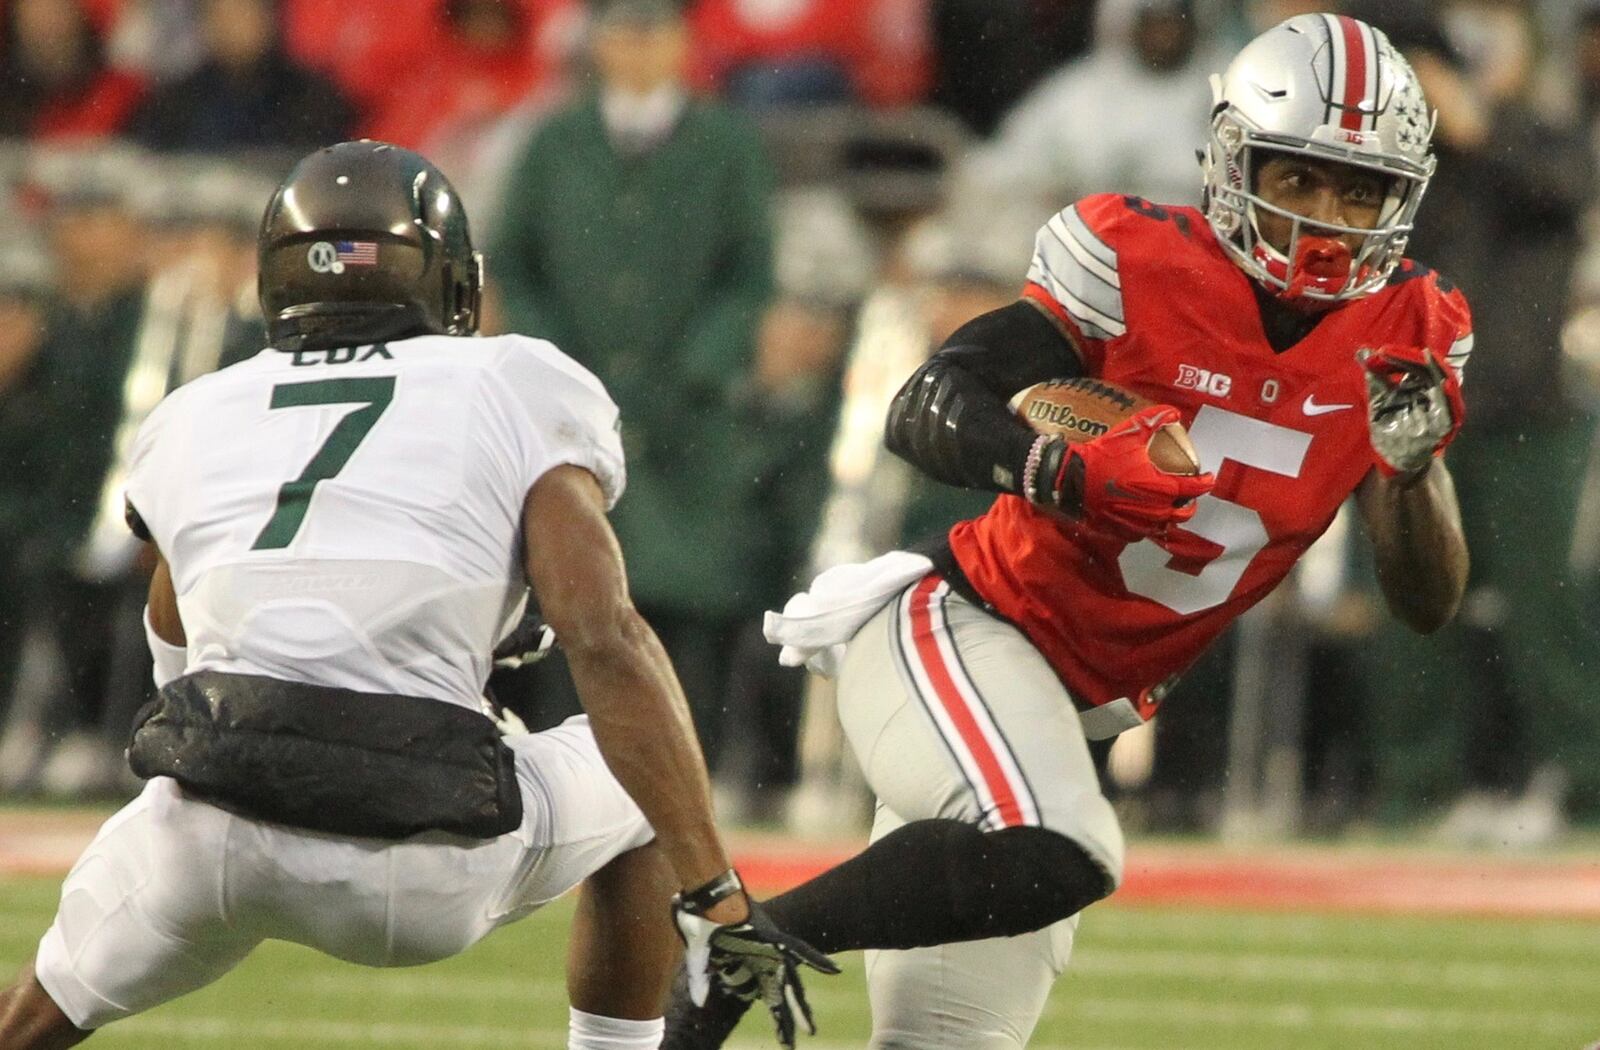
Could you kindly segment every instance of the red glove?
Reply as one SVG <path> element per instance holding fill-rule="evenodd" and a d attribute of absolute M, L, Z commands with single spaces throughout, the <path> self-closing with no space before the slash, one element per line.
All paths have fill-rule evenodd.
<path fill-rule="evenodd" d="M 1177 410 L 1169 406 L 1155 405 L 1146 407 L 1090 441 L 1070 445 L 1057 438 L 1041 458 L 1041 466 L 1049 466 L 1048 483 L 1033 501 L 1056 507 L 1094 527 L 1098 527 L 1131 542 L 1164 535 L 1169 526 L 1187 521 L 1195 514 L 1194 499 L 1209 492 L 1215 483 L 1214 474 L 1182 475 L 1163 471 L 1150 460 L 1149 444 L 1161 427 L 1181 421 Z"/>
<path fill-rule="evenodd" d="M 1426 467 L 1432 458 L 1441 454 L 1458 432 L 1466 413 L 1458 375 L 1439 353 L 1423 347 L 1385 346 L 1375 350 L 1358 350 L 1357 358 L 1365 370 L 1370 438 L 1378 469 L 1386 476 L 1417 473 Z"/>

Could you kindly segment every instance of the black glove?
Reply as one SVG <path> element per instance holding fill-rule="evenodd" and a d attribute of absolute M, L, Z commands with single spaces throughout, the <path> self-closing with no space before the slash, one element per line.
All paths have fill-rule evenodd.
<path fill-rule="evenodd" d="M 685 944 L 690 996 L 697 1007 L 705 1004 L 713 976 L 728 995 L 743 1001 L 761 1000 L 772 1014 L 779 1043 L 788 1050 L 794 1049 L 798 1017 L 810 1035 L 817 1031 L 797 970 L 801 963 L 827 975 L 840 972 L 831 959 L 800 939 L 779 929 L 753 899 L 749 902 L 750 914 L 743 923 L 719 925 L 686 908 L 681 895 L 674 897 L 672 908 L 674 923 Z"/>

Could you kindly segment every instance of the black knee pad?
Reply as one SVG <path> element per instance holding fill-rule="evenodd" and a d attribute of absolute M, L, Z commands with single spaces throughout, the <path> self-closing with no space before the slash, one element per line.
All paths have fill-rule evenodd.
<path fill-rule="evenodd" d="M 911 822 L 885 836 L 858 856 L 767 903 L 773 920 L 827 952 L 875 948 L 903 949 L 1029 933 L 1067 918 L 1109 893 L 1114 883 L 1080 846 L 1059 833 L 1031 826 L 987 832 L 972 824 L 951 819 L 930 819 Z"/>
<path fill-rule="evenodd" d="M 1113 886 L 1105 871 L 1076 843 L 1059 833 L 1041 827 L 1016 827 L 986 833 L 970 825 L 961 825 L 965 833 L 952 835 L 954 846 L 949 869 L 953 901 L 974 929 L 987 931 L 981 936 L 1012 936 L 1036 930 L 1067 918 L 1107 895 Z"/>

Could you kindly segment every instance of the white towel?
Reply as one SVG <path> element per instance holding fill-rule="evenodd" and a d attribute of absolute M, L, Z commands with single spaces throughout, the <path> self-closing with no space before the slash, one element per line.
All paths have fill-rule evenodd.
<path fill-rule="evenodd" d="M 836 676 L 845 646 L 858 630 L 893 598 L 934 569 L 929 557 L 904 551 L 894 551 L 867 562 L 835 566 L 816 576 L 809 589 L 790 598 L 781 613 L 769 611 L 764 616 L 764 635 L 769 642 L 782 647 L 779 658 L 784 666 L 805 666 L 824 677 Z"/>

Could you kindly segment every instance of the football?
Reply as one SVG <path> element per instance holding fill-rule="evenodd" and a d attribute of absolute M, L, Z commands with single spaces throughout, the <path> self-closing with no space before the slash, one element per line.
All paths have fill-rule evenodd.
<path fill-rule="evenodd" d="M 1063 436 L 1069 443 L 1089 441 L 1107 432 L 1110 428 L 1153 402 L 1114 384 L 1086 377 L 1042 381 L 1022 390 L 1011 399 L 1011 408 L 1035 430 L 1043 434 Z M 1151 460 L 1160 469 L 1168 473 L 1192 475 L 1200 473 L 1199 457 L 1184 428 L 1177 423 L 1165 425 L 1152 437 L 1149 448 Z"/>

